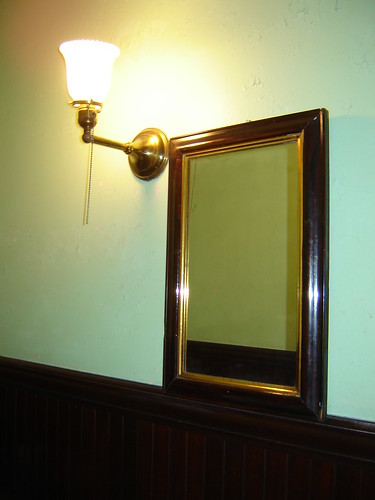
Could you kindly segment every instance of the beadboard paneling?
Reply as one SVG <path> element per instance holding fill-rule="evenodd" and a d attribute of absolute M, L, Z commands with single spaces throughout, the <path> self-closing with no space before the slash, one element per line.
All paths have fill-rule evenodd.
<path fill-rule="evenodd" d="M 94 397 L 99 378 L 85 376 L 84 382 L 77 373 L 75 383 L 71 374 L 30 365 L 3 362 L 0 369 L 0 499 L 19 499 L 134 499 L 191 500 L 195 499 L 324 500 L 373 500 L 375 496 L 375 437 L 372 424 L 341 422 L 320 423 L 258 415 L 252 412 L 236 415 L 235 409 L 228 409 L 218 418 L 215 413 L 224 410 L 190 401 L 179 401 L 156 390 L 121 383 L 115 392 L 115 381 L 101 379 L 101 386 Z M 290 439 L 290 426 L 294 426 L 298 439 Z M 242 420 L 247 418 L 247 428 Z M 211 418 L 212 426 L 206 422 Z"/>

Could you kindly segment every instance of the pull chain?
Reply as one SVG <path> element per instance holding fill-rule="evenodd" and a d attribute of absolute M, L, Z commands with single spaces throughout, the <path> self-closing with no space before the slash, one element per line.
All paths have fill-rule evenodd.
<path fill-rule="evenodd" d="M 89 219 L 89 212 L 91 196 L 92 175 L 93 163 L 93 142 L 90 143 L 89 156 L 87 173 L 86 186 L 85 201 L 84 205 L 83 224 L 87 226 Z"/>

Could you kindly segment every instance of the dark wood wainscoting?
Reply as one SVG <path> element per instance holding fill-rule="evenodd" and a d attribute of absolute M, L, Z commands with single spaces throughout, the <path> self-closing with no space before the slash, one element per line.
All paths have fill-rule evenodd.
<path fill-rule="evenodd" d="M 224 344 L 187 340 L 187 371 L 189 372 L 248 381 L 291 386 L 295 386 L 297 377 L 297 352 L 288 351 Z"/>
<path fill-rule="evenodd" d="M 368 423 L 328 419 L 325 423 L 281 416 L 242 411 L 169 396 L 157 388 L 20 362 L 0 359 L 0 499 L 134 499 L 191 500 L 195 499 L 328 500 L 373 500 L 375 496 L 375 425 Z"/>

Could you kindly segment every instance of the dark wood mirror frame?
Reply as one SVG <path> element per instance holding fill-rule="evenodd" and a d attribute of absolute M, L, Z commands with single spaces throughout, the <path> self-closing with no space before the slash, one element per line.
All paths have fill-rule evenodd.
<path fill-rule="evenodd" d="M 299 113 L 235 125 L 171 139 L 170 144 L 166 291 L 164 366 L 164 388 L 170 394 L 257 411 L 280 412 L 292 412 L 323 419 L 326 413 L 327 328 L 328 294 L 328 195 L 328 112 L 324 108 Z M 302 168 L 301 181 L 301 213 L 300 316 L 300 336 L 297 368 L 298 372 L 295 390 L 287 390 L 282 386 L 267 384 L 254 384 L 249 381 L 237 382 L 230 378 L 214 377 L 188 373 L 183 370 L 180 353 L 181 339 L 181 294 L 177 293 L 181 286 L 181 277 L 184 273 L 183 244 L 184 210 L 186 206 L 184 199 L 186 176 L 183 172 L 186 159 L 210 152 L 237 150 L 245 144 L 254 146 L 274 143 L 293 137 L 302 138 L 300 152 Z"/>

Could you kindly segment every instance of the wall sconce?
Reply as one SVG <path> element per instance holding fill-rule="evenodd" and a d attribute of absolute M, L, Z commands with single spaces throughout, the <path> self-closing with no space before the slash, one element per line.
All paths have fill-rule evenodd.
<path fill-rule="evenodd" d="M 92 143 L 121 150 L 128 155 L 129 165 L 134 174 L 139 178 L 147 181 L 155 178 L 161 174 L 168 162 L 168 138 L 162 131 L 156 128 L 148 128 L 142 131 L 130 143 L 122 143 L 99 137 L 94 135 L 94 128 L 97 123 L 97 115 L 101 110 L 103 102 L 109 90 L 113 63 L 120 53 L 119 48 L 109 43 L 91 40 L 74 40 L 62 43 L 59 49 L 65 60 L 68 92 L 72 99 L 71 104 L 78 109 L 78 123 L 83 129 L 82 139 L 86 143 Z"/>

